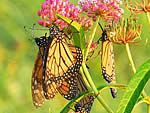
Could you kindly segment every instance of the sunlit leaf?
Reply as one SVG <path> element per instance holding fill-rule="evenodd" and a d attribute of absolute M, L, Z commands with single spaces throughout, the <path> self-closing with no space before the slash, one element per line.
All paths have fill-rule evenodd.
<path fill-rule="evenodd" d="M 123 89 L 123 91 L 126 87 L 126 85 L 119 84 L 109 83 L 107 84 L 105 84 L 98 87 L 97 88 L 98 91 L 101 91 L 107 88 L 114 88 Z"/>
<path fill-rule="evenodd" d="M 68 103 L 60 113 L 65 113 L 69 112 L 70 108 L 74 108 L 72 107 L 77 103 L 75 102 L 79 102 L 83 97 L 90 95 L 92 95 L 94 94 L 88 91 L 81 93 L 80 95 L 76 97 Z"/>
<path fill-rule="evenodd" d="M 139 97 L 142 91 L 150 77 L 150 60 L 149 60 L 141 66 L 140 67 L 134 75 L 130 81 L 126 89 L 119 105 L 118 110 L 117 108 L 117 113 L 131 113 L 132 110 L 137 101 L 137 100 Z"/>
<path fill-rule="evenodd" d="M 92 95 L 94 94 L 88 91 L 81 93 L 79 96 L 75 97 L 72 101 L 67 104 L 61 112 L 61 113 L 65 113 L 69 112 L 70 108 L 74 108 L 72 107 L 76 104 L 75 103 L 79 101 L 84 97 L 88 95 Z M 124 85 L 116 84 L 110 83 L 112 84 L 105 84 L 101 86 L 98 87 L 97 90 L 102 91 L 103 89 L 110 88 L 114 88 L 125 89 L 126 86 Z"/>

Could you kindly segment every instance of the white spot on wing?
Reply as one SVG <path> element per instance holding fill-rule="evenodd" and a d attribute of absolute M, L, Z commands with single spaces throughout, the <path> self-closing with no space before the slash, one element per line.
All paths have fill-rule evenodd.
<path fill-rule="evenodd" d="M 34 90 L 34 94 L 37 93 L 39 93 L 39 90 Z"/>

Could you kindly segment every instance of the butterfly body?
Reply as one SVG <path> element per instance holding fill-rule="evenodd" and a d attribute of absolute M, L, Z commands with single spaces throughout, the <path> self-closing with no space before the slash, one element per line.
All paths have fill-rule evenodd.
<path fill-rule="evenodd" d="M 99 24 L 103 32 L 101 37 L 98 41 L 99 44 L 99 41 L 102 41 L 102 45 L 101 47 L 102 51 L 100 52 L 102 52 L 101 59 L 101 66 L 103 78 L 109 83 L 116 83 L 115 72 L 114 67 L 115 69 L 114 62 L 114 58 L 113 47 L 112 43 L 109 39 L 107 35 L 107 34 L 106 30 L 103 30 L 102 26 Z M 113 98 L 117 97 L 116 96 L 117 90 L 115 88 L 111 88 L 111 93 Z"/>

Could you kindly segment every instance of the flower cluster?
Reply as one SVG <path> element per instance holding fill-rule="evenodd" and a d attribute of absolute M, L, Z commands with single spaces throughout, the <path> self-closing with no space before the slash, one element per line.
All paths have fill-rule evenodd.
<path fill-rule="evenodd" d="M 68 27 L 68 24 L 63 21 L 57 17 L 57 14 L 59 14 L 72 20 L 78 22 L 83 26 L 87 27 L 91 27 L 92 23 L 89 19 L 85 21 L 80 22 L 82 21 L 79 20 L 85 20 L 84 16 L 83 18 L 79 17 L 79 15 L 81 12 L 80 8 L 78 7 L 80 6 L 75 7 L 74 4 L 70 4 L 69 6 L 69 0 L 61 1 L 63 0 L 46 0 L 44 4 L 43 2 L 42 5 L 41 10 L 38 11 L 38 15 L 44 20 L 39 20 L 38 23 L 42 26 L 49 26 L 53 23 L 57 24 L 59 26 L 63 29 L 63 28 Z M 89 22 L 88 25 L 84 23 L 87 21 Z"/>
<path fill-rule="evenodd" d="M 56 14 L 60 14 L 61 15 L 70 18 L 68 17 L 73 18 L 77 18 L 79 13 L 80 13 L 80 8 L 78 7 L 74 8 L 74 4 L 70 4 L 69 6 L 69 0 L 64 1 L 60 0 L 46 0 L 44 4 L 43 2 L 42 5 L 41 10 L 38 11 L 38 15 L 41 16 L 41 17 L 43 20 L 44 21 L 40 20 L 39 19 L 38 23 L 43 26 L 47 26 L 51 25 L 55 20 L 57 25 L 58 24 L 61 25 L 61 28 L 67 27 L 67 24 L 63 24 L 65 23 L 59 19 L 58 19 Z"/>
<path fill-rule="evenodd" d="M 137 1 L 134 0 L 134 2 L 130 0 L 125 0 L 125 5 L 130 12 L 134 14 L 140 14 L 146 12 L 150 12 L 150 1 L 148 0 L 144 1 L 146 0 L 139 1 L 135 0 Z"/>
<path fill-rule="evenodd" d="M 78 17 L 75 21 L 79 23 L 83 28 L 84 31 L 91 30 L 92 28 L 93 23 L 92 22 L 91 18 L 88 18 L 88 19 L 84 16 L 82 17 Z"/>
<path fill-rule="evenodd" d="M 107 32 L 107 34 L 109 38 L 109 40 L 115 43 L 120 44 L 124 44 L 129 43 L 133 44 L 138 45 L 137 42 L 138 44 L 141 40 L 140 34 L 141 34 L 142 25 L 137 24 L 136 21 L 140 18 L 132 18 L 132 16 L 130 16 L 130 17 L 126 22 L 123 17 L 121 18 L 117 24 L 113 24 L 112 26 L 112 23 L 110 24 L 106 27 L 105 28 Z"/>
<path fill-rule="evenodd" d="M 119 0 L 79 0 L 78 4 L 82 7 L 82 11 L 85 12 L 86 12 L 87 16 L 92 17 L 94 22 L 95 21 L 97 20 L 97 16 L 99 16 L 105 20 L 103 21 L 111 22 L 109 21 L 113 21 L 117 22 L 123 13 L 124 12 L 123 9 L 122 9 L 118 6 L 122 4 L 123 3 Z"/>

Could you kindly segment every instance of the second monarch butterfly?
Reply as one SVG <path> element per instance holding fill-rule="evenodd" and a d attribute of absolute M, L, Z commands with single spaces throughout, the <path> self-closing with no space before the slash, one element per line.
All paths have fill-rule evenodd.
<path fill-rule="evenodd" d="M 97 41 L 99 44 L 99 41 L 102 41 L 102 45 L 101 49 L 102 47 L 101 56 L 101 64 L 102 74 L 105 80 L 109 83 L 116 83 L 115 73 L 114 68 L 114 58 L 113 47 L 112 42 L 110 42 L 108 37 L 107 34 L 106 30 L 103 30 L 102 26 L 101 26 L 99 22 L 99 25 L 101 28 L 103 32 L 101 38 Z M 116 88 L 111 88 L 111 93 L 113 98 L 117 97 L 116 96 L 117 91 Z"/>
<path fill-rule="evenodd" d="M 58 27 L 54 24 L 53 26 L 49 28 L 50 33 L 49 37 L 44 36 L 40 38 L 35 38 L 36 43 L 39 47 L 39 52 L 36 59 L 32 75 L 32 94 L 33 102 L 37 109 L 44 101 L 46 97 L 46 99 L 52 98 L 51 99 L 57 94 L 57 90 L 65 98 L 69 100 L 73 99 L 76 96 L 77 92 L 77 77 L 76 75 L 79 71 L 82 61 L 82 52 L 80 48 L 67 44 L 66 37 L 67 39 L 67 37 L 64 32 L 60 31 Z"/>
<path fill-rule="evenodd" d="M 75 104 L 74 109 L 75 107 L 75 112 L 84 113 L 90 113 L 91 109 L 92 106 L 95 98 L 93 97 L 95 96 L 87 96 L 83 97 L 80 101 Z M 77 96 L 82 93 L 88 90 L 88 89 L 83 79 L 81 74 L 79 73 L 78 72 L 77 80 L 78 88 L 78 92 Z"/>
<path fill-rule="evenodd" d="M 46 54 L 48 43 L 51 43 L 52 39 L 51 41 L 50 37 L 46 37 L 46 33 L 45 36 L 43 36 L 39 38 L 34 38 L 36 43 L 39 47 L 39 51 L 36 58 L 34 66 L 32 73 L 31 87 L 32 91 L 32 98 L 34 106 L 37 108 L 42 104 L 44 103 L 45 99 L 43 88 L 43 83 L 42 81 L 43 77 L 43 73 L 45 69 L 43 67 L 45 66 L 46 62 L 44 59 L 46 59 Z"/>

